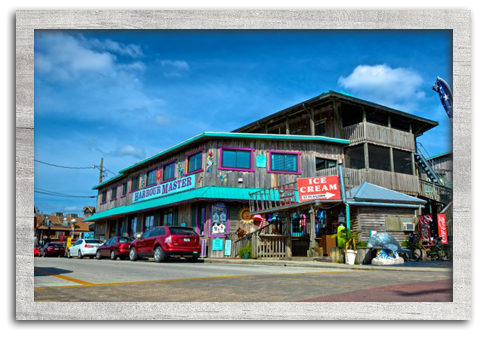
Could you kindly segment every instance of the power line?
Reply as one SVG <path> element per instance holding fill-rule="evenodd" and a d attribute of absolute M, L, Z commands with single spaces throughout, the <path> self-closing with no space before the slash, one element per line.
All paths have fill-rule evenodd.
<path fill-rule="evenodd" d="M 71 169 L 95 169 L 96 166 L 84 167 L 74 167 L 59 165 L 49 163 L 38 160 L 33 160 L 36 162 L 51 166 L 62 168 Z"/>
<path fill-rule="evenodd" d="M 50 191 L 38 188 L 34 188 L 34 192 L 41 194 L 47 195 L 60 197 L 79 198 L 96 198 L 96 196 L 86 196 L 76 195 L 72 195 L 61 193 Z"/>

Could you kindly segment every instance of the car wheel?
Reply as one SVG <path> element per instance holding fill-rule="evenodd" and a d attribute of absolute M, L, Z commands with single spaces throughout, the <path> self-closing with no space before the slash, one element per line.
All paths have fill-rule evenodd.
<path fill-rule="evenodd" d="M 116 260 L 116 256 L 114 251 L 112 249 L 110 257 L 112 261 L 113 260 Z"/>
<path fill-rule="evenodd" d="M 154 258 L 157 263 L 161 262 L 165 260 L 165 254 L 160 246 L 157 246 L 154 251 Z"/>
<path fill-rule="evenodd" d="M 95 256 L 97 260 L 100 260 L 101 259 L 101 255 L 99 251 L 97 251 L 96 254 L 96 256 Z"/>
<path fill-rule="evenodd" d="M 78 252 L 78 258 L 81 259 L 83 258 L 83 256 L 80 250 Z"/>
<path fill-rule="evenodd" d="M 130 249 L 129 256 L 130 261 L 136 261 L 137 259 L 137 255 L 136 251 L 134 247 L 133 247 Z"/>

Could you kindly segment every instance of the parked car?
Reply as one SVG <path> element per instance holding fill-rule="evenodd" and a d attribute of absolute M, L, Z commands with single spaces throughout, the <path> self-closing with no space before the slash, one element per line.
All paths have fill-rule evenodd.
<path fill-rule="evenodd" d="M 97 259 L 101 259 L 103 257 L 109 257 L 114 261 L 118 256 L 122 259 L 128 258 L 130 245 L 134 238 L 122 236 L 114 236 L 109 239 L 102 245 L 97 248 L 96 257 Z"/>
<path fill-rule="evenodd" d="M 103 244 L 103 241 L 95 239 L 80 239 L 68 249 L 67 256 L 69 258 L 77 256 L 80 259 L 86 256 L 88 256 L 91 258 L 96 255 L 97 248 Z"/>
<path fill-rule="evenodd" d="M 42 246 L 38 245 L 34 247 L 34 256 L 39 256 L 40 252 L 40 251 L 42 248 Z"/>
<path fill-rule="evenodd" d="M 166 261 L 171 257 L 183 257 L 192 262 L 198 260 L 200 252 L 200 239 L 197 233 L 193 230 L 188 228 L 172 226 L 161 226 L 154 227 L 145 232 L 140 238 L 134 240 L 130 245 L 129 258 L 131 261 L 135 261 L 139 258 L 144 257 L 153 257 L 156 262 Z"/>
<path fill-rule="evenodd" d="M 39 256 L 45 257 L 46 256 L 65 256 L 65 246 L 61 243 L 56 243 L 51 242 L 47 243 L 40 249 Z"/>

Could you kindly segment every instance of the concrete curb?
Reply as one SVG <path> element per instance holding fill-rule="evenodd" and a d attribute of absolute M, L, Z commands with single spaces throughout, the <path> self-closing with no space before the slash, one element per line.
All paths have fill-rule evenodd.
<path fill-rule="evenodd" d="M 430 272 L 452 272 L 452 268 L 419 267 L 407 267 L 385 266 L 355 265 L 350 265 L 335 263 L 316 261 L 306 261 L 284 260 L 266 260 L 244 259 L 233 259 L 211 258 L 205 258 L 201 260 L 205 263 L 218 264 L 243 265 L 252 265 L 275 266 L 301 267 L 344 270 L 375 270 L 398 271 Z"/>

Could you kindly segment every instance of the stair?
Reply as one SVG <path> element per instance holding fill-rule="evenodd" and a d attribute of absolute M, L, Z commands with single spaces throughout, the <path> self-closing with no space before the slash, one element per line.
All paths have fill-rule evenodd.
<path fill-rule="evenodd" d="M 415 154 L 415 159 L 420 167 L 426 174 L 429 179 L 434 183 L 443 185 L 443 181 L 441 179 L 436 173 L 434 170 L 432 165 L 419 150 Z"/>

